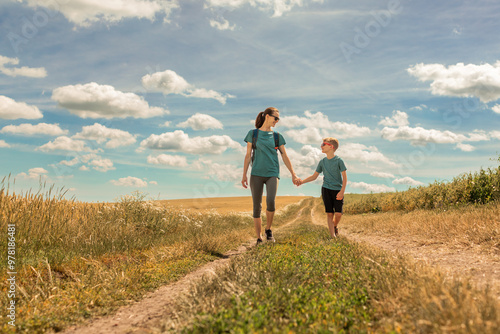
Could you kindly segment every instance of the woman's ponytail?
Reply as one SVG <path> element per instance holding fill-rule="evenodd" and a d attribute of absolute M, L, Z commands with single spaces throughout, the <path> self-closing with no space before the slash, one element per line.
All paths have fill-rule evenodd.
<path fill-rule="evenodd" d="M 265 118 L 264 112 L 260 112 L 257 117 L 255 121 L 255 126 L 258 130 L 264 124 Z"/>
<path fill-rule="evenodd" d="M 256 128 L 258 129 L 263 126 L 263 125 L 265 121 L 265 116 L 268 115 L 273 115 L 273 113 L 279 112 L 278 109 L 277 109 L 273 107 L 269 107 L 264 111 L 259 113 L 256 119 L 255 124 Z"/>

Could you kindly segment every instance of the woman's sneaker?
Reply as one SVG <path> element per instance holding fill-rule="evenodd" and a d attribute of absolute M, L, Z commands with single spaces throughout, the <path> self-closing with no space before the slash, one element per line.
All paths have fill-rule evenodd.
<path fill-rule="evenodd" d="M 268 242 L 275 242 L 275 240 L 272 233 L 271 229 L 267 230 L 265 230 L 266 238 Z"/>
<path fill-rule="evenodd" d="M 335 225 L 334 229 L 334 233 L 335 237 L 338 237 L 339 233 L 338 229 Z"/>
<path fill-rule="evenodd" d="M 261 245 L 263 242 L 263 240 L 259 238 L 258 238 L 256 242 L 256 246 Z"/>

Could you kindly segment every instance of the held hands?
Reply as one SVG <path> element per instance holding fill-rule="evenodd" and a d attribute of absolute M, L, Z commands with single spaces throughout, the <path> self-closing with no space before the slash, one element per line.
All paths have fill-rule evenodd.
<path fill-rule="evenodd" d="M 299 186 L 303 184 L 303 183 L 302 179 L 298 178 L 295 174 L 293 177 L 292 175 L 292 183 L 293 181 L 294 185 Z"/>

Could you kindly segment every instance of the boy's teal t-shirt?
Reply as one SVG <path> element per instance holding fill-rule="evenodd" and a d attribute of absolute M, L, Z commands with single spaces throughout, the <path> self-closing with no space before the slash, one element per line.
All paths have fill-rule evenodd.
<path fill-rule="evenodd" d="M 324 158 L 320 161 L 315 171 L 319 173 L 324 172 L 323 188 L 324 187 L 331 190 L 342 190 L 342 177 L 341 173 L 347 169 L 342 159 L 335 155 L 332 159 Z"/>
<path fill-rule="evenodd" d="M 280 177 L 278 154 L 278 150 L 275 149 L 275 144 L 273 131 L 263 131 L 259 129 L 259 133 L 257 137 L 255 155 L 251 171 L 251 175 L 266 177 Z M 250 130 L 243 141 L 252 144 L 253 130 Z M 278 133 L 278 139 L 279 146 L 287 144 L 282 135 Z"/>

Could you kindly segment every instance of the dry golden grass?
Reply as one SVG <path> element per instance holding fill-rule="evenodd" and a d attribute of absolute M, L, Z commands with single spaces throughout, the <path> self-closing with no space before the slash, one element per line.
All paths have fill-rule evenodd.
<path fill-rule="evenodd" d="M 228 197 L 208 198 L 188 199 L 164 200 L 156 201 L 162 205 L 174 208 L 189 210 L 207 211 L 214 210 L 220 214 L 235 213 L 248 213 L 252 211 L 252 196 L 245 196 L 243 197 Z M 277 196 L 276 201 L 276 206 L 277 210 L 282 210 L 288 205 L 297 203 L 306 198 L 312 198 L 305 196 Z M 263 198 L 263 210 L 265 210 L 266 195 Z"/>
<path fill-rule="evenodd" d="M 381 212 L 373 214 L 344 215 L 341 222 L 342 226 L 355 233 L 366 233 L 376 235 L 401 236 L 410 237 L 424 244 L 436 243 L 456 248 L 472 248 L 483 253 L 500 254 L 500 203 L 496 202 L 481 206 L 464 206 L 447 210 L 430 210 L 418 209 L 411 212 L 398 211 L 388 212 Z"/>

